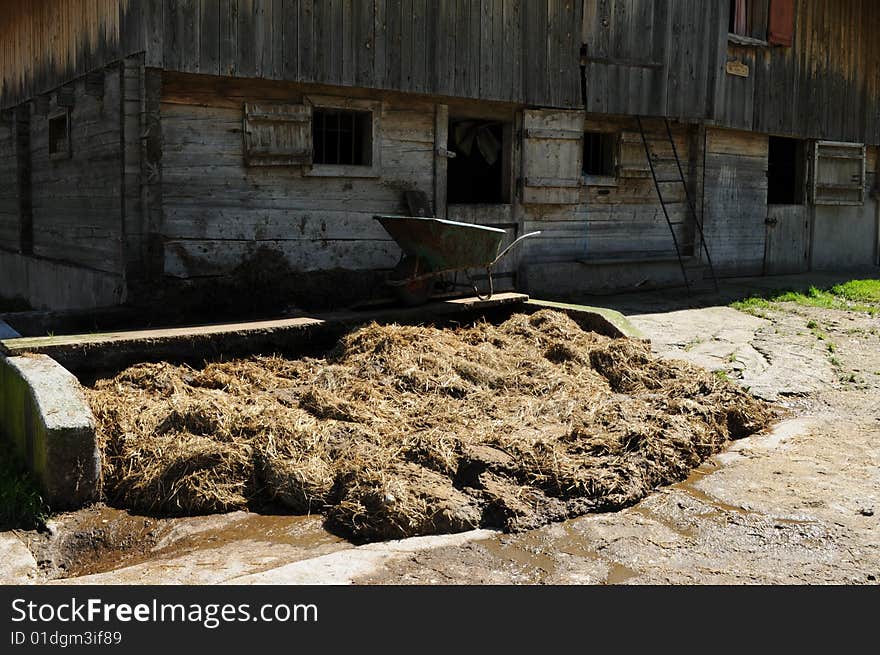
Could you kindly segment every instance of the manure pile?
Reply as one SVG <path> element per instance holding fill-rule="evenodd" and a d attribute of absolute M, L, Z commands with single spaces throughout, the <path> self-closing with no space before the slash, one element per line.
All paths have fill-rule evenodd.
<path fill-rule="evenodd" d="M 589 512 L 613 510 L 633 504 L 658 486 L 676 482 L 730 441 L 767 428 L 775 417 L 773 408 L 702 369 L 653 357 L 647 344 L 627 339 L 611 339 L 583 330 L 564 314 L 542 310 L 532 316 L 516 314 L 504 323 L 452 328 L 368 325 L 349 334 L 323 359 L 256 357 L 193 368 L 162 363 L 137 365 L 86 390 L 96 415 L 104 460 L 104 480 L 109 502 L 137 510 L 181 515 L 220 512 L 278 500 L 295 513 L 324 513 L 330 527 L 359 539 L 371 540 L 460 531 L 482 526 L 517 531 Z"/>

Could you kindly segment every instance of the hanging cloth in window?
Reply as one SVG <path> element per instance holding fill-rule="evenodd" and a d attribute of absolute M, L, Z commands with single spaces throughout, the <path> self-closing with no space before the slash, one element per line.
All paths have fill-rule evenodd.
<path fill-rule="evenodd" d="M 483 158 L 489 166 L 493 166 L 497 161 L 500 155 L 502 145 L 492 132 L 491 127 L 496 123 L 490 123 L 471 121 L 464 121 L 455 126 L 454 136 L 456 149 L 469 158 L 475 143 Z"/>

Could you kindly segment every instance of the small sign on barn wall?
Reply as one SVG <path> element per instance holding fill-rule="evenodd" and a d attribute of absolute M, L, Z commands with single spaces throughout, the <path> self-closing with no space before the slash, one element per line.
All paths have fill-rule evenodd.
<path fill-rule="evenodd" d="M 726 72 L 731 75 L 748 78 L 750 75 L 750 67 L 738 60 L 732 60 L 727 62 L 726 67 Z"/>

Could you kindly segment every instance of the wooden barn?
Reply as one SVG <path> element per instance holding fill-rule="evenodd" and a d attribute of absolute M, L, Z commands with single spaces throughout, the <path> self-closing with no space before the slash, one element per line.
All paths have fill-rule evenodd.
<path fill-rule="evenodd" d="M 372 216 L 412 213 L 407 192 L 421 192 L 434 216 L 503 228 L 510 238 L 539 229 L 498 270 L 499 283 L 544 296 L 676 284 L 723 276 L 758 275 L 877 265 L 880 236 L 876 175 L 880 132 L 880 3 L 865 0 L 23 0 L 3 3 L 0 22 L 0 296 L 23 298 L 36 308 L 79 309 L 129 304 L 192 307 L 194 302 L 252 301 L 259 291 L 283 303 L 339 305 L 381 294 L 383 276 L 400 258 L 400 250 Z"/>

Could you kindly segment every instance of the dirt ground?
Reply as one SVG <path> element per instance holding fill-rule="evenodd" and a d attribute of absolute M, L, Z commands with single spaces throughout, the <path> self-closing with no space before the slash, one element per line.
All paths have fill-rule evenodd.
<path fill-rule="evenodd" d="M 687 481 L 663 488 L 627 510 L 579 517 L 515 535 L 479 530 L 448 536 L 420 537 L 357 547 L 322 530 L 319 517 L 274 517 L 242 512 L 210 517 L 153 520 L 101 508 L 57 519 L 54 538 L 19 533 L 17 551 L 8 534 L 0 549 L 17 567 L 0 573 L 6 582 L 38 582 L 64 575 L 73 583 L 304 583 L 421 584 L 538 583 L 561 584 L 822 583 L 875 584 L 880 576 L 880 355 L 880 318 L 851 312 L 787 305 L 766 312 L 762 319 L 719 305 L 684 307 L 679 294 L 655 294 L 608 299 L 651 339 L 656 353 L 722 371 L 754 393 L 789 407 L 792 416 L 770 434 L 743 439 L 705 462 Z M 106 537 L 106 547 L 98 547 L 93 557 L 64 561 L 60 540 L 91 531 Z M 28 564 L 24 542 L 44 561 Z M 139 548 L 127 548 L 119 534 L 138 541 Z"/>

